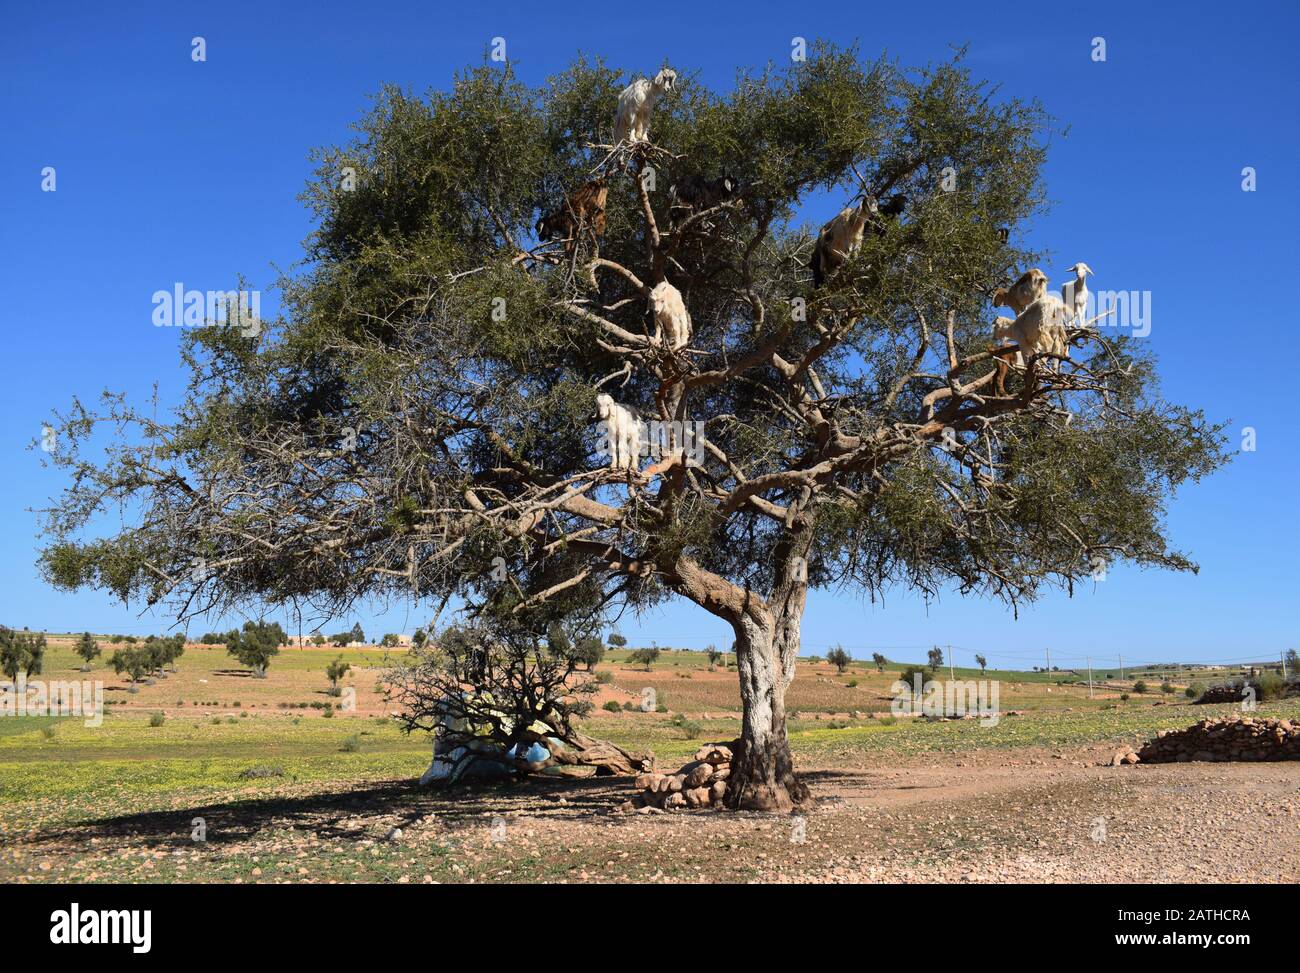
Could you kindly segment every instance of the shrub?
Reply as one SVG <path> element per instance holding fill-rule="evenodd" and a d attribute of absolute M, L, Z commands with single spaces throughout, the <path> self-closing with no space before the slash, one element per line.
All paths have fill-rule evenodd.
<path fill-rule="evenodd" d="M 615 713 L 622 711 L 623 707 L 616 701 L 610 700 L 605 703 L 602 708 L 607 711 Z"/>
<path fill-rule="evenodd" d="M 330 704 L 326 703 L 322 710 L 322 717 L 327 718 L 332 718 L 334 715 L 334 707 Z"/>
<path fill-rule="evenodd" d="M 54 725 L 47 725 L 42 728 L 42 735 L 47 740 L 53 740 L 56 735 L 56 729 Z"/>
<path fill-rule="evenodd" d="M 1186 688 L 1184 692 L 1187 698 L 1192 699 L 1198 699 L 1204 692 L 1204 686 L 1198 682 L 1194 682 Z"/>
<path fill-rule="evenodd" d="M 1169 694 L 1173 693 L 1174 689 L 1173 685 L 1167 680 L 1161 683 L 1160 689 L 1163 694 Z"/>
<path fill-rule="evenodd" d="M 1121 701 L 1127 701 L 1131 698 L 1128 692 L 1123 692 L 1120 697 Z"/>
<path fill-rule="evenodd" d="M 685 739 L 692 740 L 699 738 L 702 733 L 702 727 L 698 722 L 682 719 L 677 725 L 683 732 Z"/>
<path fill-rule="evenodd" d="M 846 683 L 847 688 L 856 688 L 858 685 L 858 681 L 856 678 L 852 678 Z"/>
<path fill-rule="evenodd" d="M 606 671 L 596 672 L 595 679 L 597 684 L 605 685 L 613 682 L 613 673 Z"/>
<path fill-rule="evenodd" d="M 1285 693 L 1285 683 L 1280 674 L 1271 671 L 1260 673 L 1252 682 L 1255 688 L 1258 702 L 1265 702 L 1281 698 Z"/>
<path fill-rule="evenodd" d="M 246 780 L 254 780 L 275 777 L 280 777 L 285 776 L 285 772 L 282 767 L 269 765 L 255 765 L 244 770 L 239 773 L 238 778 Z"/>
<path fill-rule="evenodd" d="M 1144 694 L 1148 692 L 1148 687 L 1144 680 L 1137 680 L 1133 686 L 1133 692 L 1139 694 Z"/>
<path fill-rule="evenodd" d="M 163 725 L 165 721 L 165 715 L 161 712 L 153 712 L 149 718 L 149 727 L 159 727 Z"/>
<path fill-rule="evenodd" d="M 920 676 L 920 682 L 923 687 L 925 683 L 929 678 L 929 674 L 925 668 L 914 665 L 909 665 L 900 674 L 898 678 L 906 684 L 913 692 L 916 682 L 916 677 Z"/>
<path fill-rule="evenodd" d="M 660 655 L 660 650 L 656 647 L 638 649 L 630 653 L 628 659 L 629 663 L 636 665 L 644 665 L 648 671 Z"/>
<path fill-rule="evenodd" d="M 343 740 L 340 750 L 341 752 L 354 753 L 359 752 L 361 748 L 361 741 L 359 735 L 351 735 Z"/>

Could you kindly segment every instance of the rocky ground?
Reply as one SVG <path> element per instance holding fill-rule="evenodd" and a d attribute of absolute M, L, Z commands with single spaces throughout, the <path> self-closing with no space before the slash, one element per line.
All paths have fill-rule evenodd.
<path fill-rule="evenodd" d="M 325 790 L 318 785 L 204 807 L 188 807 L 10 837 L 0 854 L 0 878 L 12 881 L 257 881 L 893 882 L 1293 882 L 1300 878 L 1300 763 L 1184 763 L 1111 767 L 1114 747 L 992 750 L 874 762 L 858 768 L 807 769 L 817 806 L 798 816 L 734 814 L 705 809 L 653 814 L 618 813 L 633 791 L 631 780 L 540 781 L 463 791 L 455 800 L 399 782 Z M 194 841 L 194 819 L 203 818 L 206 841 Z"/>

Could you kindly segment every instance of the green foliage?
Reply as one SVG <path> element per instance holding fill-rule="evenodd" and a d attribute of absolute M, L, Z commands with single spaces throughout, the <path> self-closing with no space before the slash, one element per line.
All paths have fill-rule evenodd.
<path fill-rule="evenodd" d="M 929 666 L 932 671 L 937 671 L 940 666 L 944 664 L 944 651 L 937 646 L 928 651 L 928 662 Z"/>
<path fill-rule="evenodd" d="M 151 712 L 149 719 L 149 725 L 151 728 L 155 728 L 163 726 L 165 722 L 165 717 L 163 713 L 159 711 Z"/>
<path fill-rule="evenodd" d="M 623 708 L 617 701 L 609 700 L 604 703 L 602 707 L 605 710 L 609 712 L 616 713 L 621 712 Z"/>
<path fill-rule="evenodd" d="M 227 637 L 227 652 L 243 665 L 252 669 L 255 677 L 263 678 L 272 658 L 279 653 L 281 645 L 287 641 L 287 636 L 278 622 L 253 621 L 249 619 L 240 630 L 232 630 Z"/>
<path fill-rule="evenodd" d="M 608 646 L 620 649 L 627 645 L 627 638 L 616 632 L 611 632 L 607 638 Z"/>
<path fill-rule="evenodd" d="M 325 671 L 335 695 L 338 695 L 338 685 L 340 681 L 351 669 L 350 664 L 344 661 L 341 654 L 336 659 L 330 662 L 327 666 Z"/>
<path fill-rule="evenodd" d="M 660 655 L 662 651 L 656 647 L 648 647 L 635 650 L 629 653 L 628 660 L 632 665 L 644 665 L 648 671 Z"/>
<path fill-rule="evenodd" d="M 839 673 L 843 673 L 847 667 L 851 664 L 852 660 L 851 656 L 844 650 L 842 646 L 837 645 L 830 650 L 826 656 L 826 661 L 835 666 Z"/>
<path fill-rule="evenodd" d="M 99 645 L 94 639 L 89 632 L 83 632 L 74 646 L 74 651 L 84 662 L 83 671 L 88 670 L 94 659 L 100 656 L 102 651 Z"/>
<path fill-rule="evenodd" d="M 138 692 L 138 684 L 153 667 L 153 654 L 148 648 L 141 646 L 128 646 L 114 652 L 109 661 L 109 665 L 119 676 L 125 673 L 129 676 L 132 683 L 128 690 L 133 693 Z"/>
<path fill-rule="evenodd" d="M 28 632 L 19 632 L 4 626 L 0 626 L 0 670 L 11 681 L 15 681 L 20 673 L 29 677 L 41 674 L 47 642 L 44 634 L 35 634 Z"/>
<path fill-rule="evenodd" d="M 917 685 L 924 687 L 925 683 L 931 679 L 931 672 L 921 666 L 909 665 L 899 675 L 898 679 L 905 683 L 908 688 L 906 691 L 910 694 L 915 694 Z"/>
<path fill-rule="evenodd" d="M 1148 692 L 1148 686 L 1146 682 L 1142 680 L 1136 680 L 1133 686 L 1133 692 L 1139 694 L 1144 694 Z"/>

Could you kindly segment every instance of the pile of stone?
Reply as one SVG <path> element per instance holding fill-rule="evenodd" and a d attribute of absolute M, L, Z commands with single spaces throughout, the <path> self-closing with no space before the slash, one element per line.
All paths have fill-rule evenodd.
<path fill-rule="evenodd" d="M 1183 730 L 1163 730 L 1136 753 L 1117 754 L 1114 763 L 1138 763 L 1300 760 L 1300 723 L 1278 718 L 1226 717 L 1202 720 Z"/>
<path fill-rule="evenodd" d="M 693 759 L 675 773 L 665 774 L 654 772 L 640 774 L 635 779 L 636 795 L 629 803 L 629 810 L 642 809 L 660 809 L 666 811 L 722 805 L 733 758 L 733 747 L 726 744 L 706 744 L 697 751 Z"/>
<path fill-rule="evenodd" d="M 1241 702 L 1243 698 L 1243 691 L 1241 687 L 1226 685 L 1210 686 L 1195 702 L 1199 704 L 1212 704 L 1235 703 Z"/>

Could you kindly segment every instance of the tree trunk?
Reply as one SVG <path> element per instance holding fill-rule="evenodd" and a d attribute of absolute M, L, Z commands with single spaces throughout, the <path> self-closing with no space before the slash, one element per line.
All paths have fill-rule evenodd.
<path fill-rule="evenodd" d="M 628 751 L 610 742 L 586 736 L 576 731 L 571 731 L 567 736 L 560 738 L 565 745 L 564 749 L 556 749 L 548 763 L 575 766 L 595 766 L 597 776 L 631 776 L 654 769 L 654 757 L 652 753 L 636 753 Z"/>
<path fill-rule="evenodd" d="M 810 800 L 808 788 L 795 774 L 787 733 L 784 694 L 793 673 L 793 661 L 787 667 L 782 660 L 798 653 L 797 640 L 791 654 L 789 626 L 778 637 L 775 621 L 764 623 L 745 615 L 735 627 L 743 718 L 740 754 L 734 756 L 725 798 L 729 808 L 768 811 L 788 811 Z M 796 641 L 798 624 L 793 627 Z"/>

